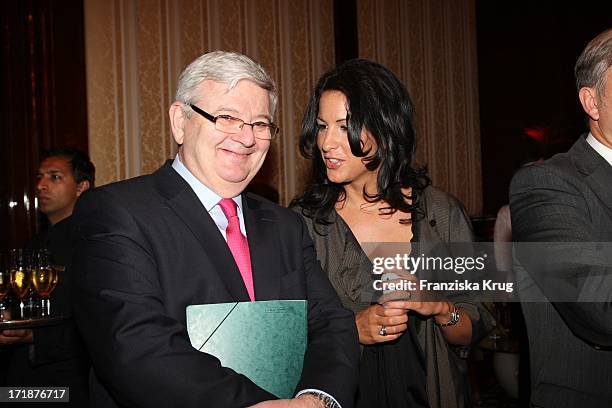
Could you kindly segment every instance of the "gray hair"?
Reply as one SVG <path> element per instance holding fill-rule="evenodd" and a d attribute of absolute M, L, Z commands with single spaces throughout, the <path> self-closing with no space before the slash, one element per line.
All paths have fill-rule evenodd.
<path fill-rule="evenodd" d="M 227 84 L 229 90 L 233 89 L 240 80 L 249 80 L 268 91 L 269 99 L 270 115 L 274 117 L 277 101 L 277 92 L 275 82 L 267 73 L 261 65 L 245 55 L 233 52 L 223 51 L 214 51 L 202 55 L 187 66 L 179 77 L 175 99 L 186 104 L 195 103 L 197 87 L 205 80 L 210 80 Z M 190 116 L 192 110 L 186 105 L 183 110 Z"/>
<path fill-rule="evenodd" d="M 578 59 L 575 66 L 575 72 L 576 84 L 578 91 L 584 87 L 594 87 L 599 96 L 603 96 L 605 89 L 605 73 L 612 65 L 612 28 L 606 30 L 598 35 L 590 41 Z"/>

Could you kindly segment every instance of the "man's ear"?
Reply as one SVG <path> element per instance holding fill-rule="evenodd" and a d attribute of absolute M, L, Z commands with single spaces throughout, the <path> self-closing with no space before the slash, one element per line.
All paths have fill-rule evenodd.
<path fill-rule="evenodd" d="M 579 91 L 579 98 L 584 111 L 591 119 L 595 121 L 599 120 L 599 116 L 597 91 L 593 88 L 589 87 L 582 87 Z"/>
<path fill-rule="evenodd" d="M 90 188 L 90 182 L 86 180 L 83 180 L 77 184 L 77 197 L 81 195 L 82 193 Z"/>
<path fill-rule="evenodd" d="M 184 127 L 186 118 L 186 114 L 183 110 L 183 103 L 176 101 L 171 106 L 169 110 L 169 117 L 172 131 L 174 139 L 178 145 L 182 145 L 184 137 Z"/>

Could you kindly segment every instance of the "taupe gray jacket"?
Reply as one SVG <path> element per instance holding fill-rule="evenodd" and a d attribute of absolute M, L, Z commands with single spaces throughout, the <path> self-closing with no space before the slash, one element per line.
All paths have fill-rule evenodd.
<path fill-rule="evenodd" d="M 356 313 L 372 304 L 370 295 L 364 295 L 371 286 L 372 265 L 347 225 L 334 209 L 327 219 L 328 225 L 314 224 L 312 219 L 303 216 L 315 245 L 318 259 L 345 306 Z M 459 357 L 459 349 L 449 346 L 431 317 L 423 320 L 413 319 L 416 323 L 409 326 L 415 332 L 424 355 L 426 370 L 426 390 L 430 408 L 460 408 L 466 406 L 467 390 L 466 364 L 463 358 Z M 473 241 L 473 233 L 470 221 L 462 204 L 454 197 L 432 186 L 425 189 L 421 195 L 420 202 L 425 216 L 413 223 L 413 246 L 416 239 L 420 244 L 420 253 L 424 248 L 443 247 L 449 243 Z M 481 306 L 467 299 L 456 303 L 472 320 L 474 342 L 480 340 L 494 325 L 493 317 Z M 293 210 L 301 213 L 300 207 Z"/>

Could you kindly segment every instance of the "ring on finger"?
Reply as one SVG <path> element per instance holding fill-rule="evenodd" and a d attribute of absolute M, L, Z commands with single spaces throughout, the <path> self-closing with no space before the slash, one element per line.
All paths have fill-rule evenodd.
<path fill-rule="evenodd" d="M 383 325 L 381 325 L 381 327 L 379 331 L 379 334 L 382 336 L 386 336 L 387 334 L 387 327 Z"/>

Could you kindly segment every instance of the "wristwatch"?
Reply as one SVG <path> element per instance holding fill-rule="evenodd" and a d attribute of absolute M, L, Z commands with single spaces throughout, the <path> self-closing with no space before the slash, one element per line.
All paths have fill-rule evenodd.
<path fill-rule="evenodd" d="M 460 319 L 459 309 L 455 306 L 453 306 L 453 310 L 450 312 L 450 316 L 451 316 L 449 321 L 444 323 L 438 323 L 434 320 L 437 326 L 442 327 L 447 327 L 452 326 L 458 323 Z"/>
<path fill-rule="evenodd" d="M 337 404 L 335 400 L 329 396 L 325 394 L 316 392 L 314 391 L 308 391 L 301 394 L 299 395 L 311 395 L 323 402 L 323 407 L 326 408 L 341 408 L 339 404 Z"/>

